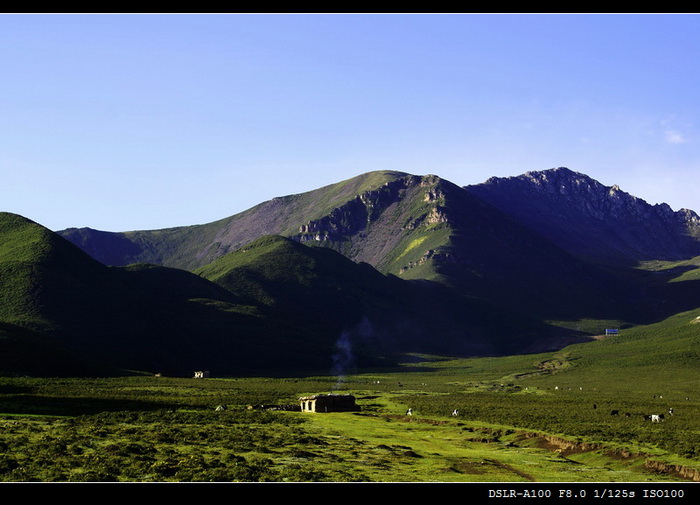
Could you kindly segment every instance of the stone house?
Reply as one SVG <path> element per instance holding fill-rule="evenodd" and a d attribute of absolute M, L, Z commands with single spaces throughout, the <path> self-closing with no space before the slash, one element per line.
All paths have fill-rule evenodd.
<path fill-rule="evenodd" d="M 302 413 L 303 412 L 346 412 L 359 411 L 360 407 L 355 402 L 355 396 L 348 394 L 318 394 L 299 398 Z"/>

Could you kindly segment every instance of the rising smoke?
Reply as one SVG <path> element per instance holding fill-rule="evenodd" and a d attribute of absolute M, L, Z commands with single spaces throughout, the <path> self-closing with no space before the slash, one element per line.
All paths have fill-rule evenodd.
<path fill-rule="evenodd" d="M 342 331 L 336 343 L 336 351 L 332 357 L 332 374 L 337 376 L 337 381 L 334 389 L 340 389 L 345 379 L 346 375 L 356 368 L 356 358 L 353 349 L 358 343 L 369 339 L 373 333 L 373 329 L 371 324 L 367 318 L 365 316 L 355 327 Z"/>

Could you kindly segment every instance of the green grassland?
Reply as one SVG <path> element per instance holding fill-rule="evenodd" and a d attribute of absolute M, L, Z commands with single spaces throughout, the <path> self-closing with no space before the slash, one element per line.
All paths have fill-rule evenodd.
<path fill-rule="evenodd" d="M 700 398 L 698 392 L 698 359 L 690 354 L 700 338 L 694 322 L 700 310 L 595 342 L 574 345 L 557 352 L 505 357 L 460 359 L 425 355 L 406 356 L 404 365 L 391 369 L 364 370 L 342 377 L 324 375 L 290 378 L 214 378 L 201 380 L 150 376 L 95 379 L 0 378 L 0 481 L 119 481 L 126 482 L 215 481 L 274 482 L 670 482 L 700 479 Z M 353 393 L 362 410 L 356 412 L 318 414 L 250 407 L 295 404 L 299 396 L 330 392 Z M 667 413 L 663 423 L 646 422 L 641 415 Z"/>
<path fill-rule="evenodd" d="M 443 287 L 384 274 L 325 249 L 308 247 L 284 237 L 264 237 L 193 272 L 145 264 L 106 268 L 32 222 L 7 214 L 0 221 L 0 235 L 6 238 L 0 253 L 0 366 L 0 482 L 106 481 L 135 482 L 197 481 L 294 482 L 647 482 L 700 480 L 700 311 L 697 300 L 698 260 L 641 265 L 642 285 L 658 300 L 659 309 L 647 317 L 655 324 L 626 325 L 615 303 L 605 310 L 578 302 L 600 292 L 601 307 L 616 293 L 592 278 L 599 290 L 572 294 L 541 310 L 554 320 L 592 335 L 611 325 L 622 328 L 618 336 L 568 346 L 555 352 L 496 357 L 437 356 L 434 349 L 450 327 L 480 335 L 495 348 L 512 348 L 507 318 L 521 337 L 530 322 L 534 336 L 544 336 L 545 328 L 505 311 L 519 309 L 494 287 L 494 296 L 503 296 L 503 303 L 491 305 L 452 295 Z M 338 321 L 351 323 L 373 306 L 378 313 L 404 316 L 406 306 L 417 315 L 409 321 L 422 338 L 431 335 L 433 350 L 403 354 L 399 365 L 389 360 L 350 369 L 344 376 L 327 375 L 331 366 L 309 373 L 335 351 Z M 164 352 L 193 354 L 216 378 L 204 380 L 130 372 L 131 376 L 78 379 L 106 374 L 102 362 L 74 351 L 94 342 L 94 335 L 109 336 L 161 359 Z M 313 414 L 259 407 L 296 404 L 299 396 L 338 391 L 356 395 L 361 412 Z M 397 264 L 414 260 L 449 228 L 437 223 L 424 234 L 403 235 Z M 381 336 L 407 342 L 411 333 L 386 323 Z M 282 374 L 283 366 L 305 360 L 304 373 Z M 426 262 L 423 266 L 442 276 L 453 267 L 448 261 L 439 268 Z M 664 423 L 645 422 L 643 415 L 667 413 Z M 513 285 L 521 292 L 536 284 L 525 277 Z M 264 367 L 277 372 L 276 378 L 255 376 Z M 216 375 L 217 365 L 229 367 L 240 372 Z M 461 277 L 478 283 L 476 273 Z M 449 239 L 470 243 L 467 235 Z M 223 333 L 230 337 L 225 343 L 215 338 Z M 63 346 L 69 338 L 81 345 Z M 588 310 L 567 312 L 568 306 Z"/>
<path fill-rule="evenodd" d="M 588 448 L 579 443 L 586 438 L 548 434 L 503 417 L 500 422 L 479 420 L 479 412 L 467 410 L 467 404 L 501 405 L 501 411 L 521 408 L 518 396 L 509 391 L 474 393 L 455 404 L 462 387 L 448 378 L 432 375 L 430 383 L 410 382 L 413 374 L 401 372 L 386 379 L 350 378 L 346 385 L 357 397 L 362 412 L 319 414 L 251 409 L 246 406 L 292 401 L 301 392 L 326 390 L 334 384 L 321 379 L 267 380 L 138 378 L 94 380 L 3 380 L 0 386 L 0 448 L 0 479 L 5 482 L 102 481 L 142 482 L 203 481 L 282 482 L 569 482 L 687 481 L 667 465 L 662 473 L 651 470 L 651 460 L 691 468 L 698 462 L 692 458 L 676 456 L 654 444 L 607 441 Z M 545 407 L 558 411 L 567 404 L 553 396 Z M 463 408 L 457 418 L 444 411 L 456 404 Z M 405 416 L 406 405 L 417 405 L 412 416 Z M 582 447 L 562 445 L 569 438 Z M 531 396 L 540 403 L 546 392 Z M 228 405 L 226 411 L 215 411 L 218 404 Z"/>

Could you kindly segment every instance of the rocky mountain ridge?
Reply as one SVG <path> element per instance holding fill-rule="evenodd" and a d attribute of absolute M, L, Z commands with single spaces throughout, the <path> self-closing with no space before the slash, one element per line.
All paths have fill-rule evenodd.
<path fill-rule="evenodd" d="M 598 262 L 632 265 L 644 260 L 678 260 L 700 255 L 700 217 L 690 209 L 674 211 L 665 203 L 653 205 L 625 192 L 618 185 L 606 186 L 581 173 L 561 167 L 505 178 L 492 177 L 483 183 L 462 188 L 435 175 L 418 176 L 400 172 L 375 172 L 302 194 L 275 198 L 236 215 L 209 224 L 160 230 L 114 233 L 88 229 L 70 229 L 57 232 L 103 263 L 117 267 L 140 261 L 193 270 L 264 235 L 280 234 L 302 242 L 318 244 L 333 248 L 353 260 L 368 262 L 382 271 L 396 274 L 410 270 L 445 245 L 449 232 L 443 232 L 439 240 L 429 240 L 415 231 L 430 228 L 436 230 L 454 220 L 454 207 L 468 206 L 473 226 L 483 227 L 483 222 L 503 219 L 495 216 L 495 208 L 504 215 L 576 256 Z"/>
<path fill-rule="evenodd" d="M 481 184 L 465 187 L 468 191 L 501 210 L 576 255 L 599 261 L 612 261 L 630 264 L 646 260 L 673 260 L 686 259 L 700 254 L 700 218 L 693 210 L 683 209 L 674 212 L 666 203 L 652 205 L 641 199 L 622 191 L 618 185 L 606 186 L 587 176 L 564 167 L 527 173 L 514 177 L 500 178 L 494 177 Z"/>
<path fill-rule="evenodd" d="M 101 358 L 119 357 L 119 366 L 144 370 L 218 367 L 223 370 L 267 369 L 324 367 L 341 335 L 372 328 L 373 345 L 364 348 L 365 363 L 384 359 L 385 351 L 502 354 L 551 349 L 600 334 L 602 328 L 647 324 L 700 306 L 696 258 L 653 273 L 636 267 L 644 260 L 688 259 L 698 255 L 698 216 L 692 211 L 673 212 L 667 205 L 653 205 L 563 167 L 510 178 L 492 178 L 480 185 L 461 187 L 436 175 L 417 176 L 401 172 L 372 172 L 301 194 L 275 198 L 236 215 L 204 225 L 118 233 L 76 228 L 54 233 L 18 215 L 0 215 L 0 294 L 9 336 L 29 343 L 18 327 L 67 345 L 71 352 L 86 351 Z"/>
<path fill-rule="evenodd" d="M 436 175 L 419 176 L 400 172 L 370 172 L 345 181 L 300 194 L 275 198 L 229 218 L 203 225 L 160 230 L 108 234 L 109 242 L 93 230 L 66 230 L 60 234 L 100 260 L 115 253 L 112 244 L 137 253 L 124 255 L 115 265 L 143 262 L 194 271 L 265 235 L 280 235 L 308 245 L 332 249 L 357 263 L 367 263 L 385 275 L 394 275 L 406 280 L 438 282 L 465 295 L 548 321 L 605 320 L 647 320 L 671 309 L 652 302 L 657 295 L 639 287 L 641 273 L 624 270 L 647 260 L 678 260 L 700 255 L 700 233 L 697 216 L 692 210 L 675 213 L 666 205 L 651 205 L 614 187 L 607 187 L 585 175 L 562 167 L 508 178 L 492 178 L 483 184 L 461 187 Z"/>

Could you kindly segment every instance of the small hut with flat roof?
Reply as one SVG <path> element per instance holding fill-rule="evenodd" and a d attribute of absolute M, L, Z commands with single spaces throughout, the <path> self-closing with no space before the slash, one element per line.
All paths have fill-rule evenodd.
<path fill-rule="evenodd" d="M 348 394 L 318 394 L 299 398 L 302 412 L 344 412 L 359 411 L 360 407 L 355 402 L 355 396 Z"/>

